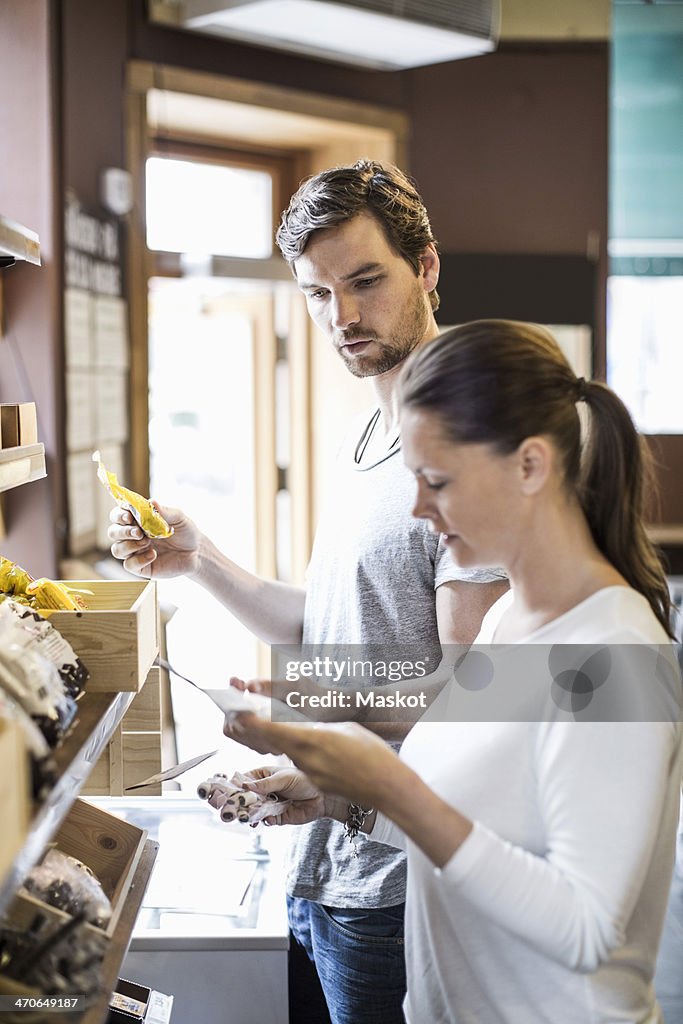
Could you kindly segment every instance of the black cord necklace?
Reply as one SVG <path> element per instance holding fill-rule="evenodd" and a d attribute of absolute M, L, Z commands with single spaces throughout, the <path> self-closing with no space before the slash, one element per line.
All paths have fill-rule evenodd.
<path fill-rule="evenodd" d="M 359 465 L 368 446 L 380 417 L 381 410 L 378 408 L 373 415 L 366 426 L 357 444 L 354 455 L 354 461 L 356 465 Z M 387 450 L 387 454 L 391 452 L 399 443 L 400 435 L 397 435 Z"/>

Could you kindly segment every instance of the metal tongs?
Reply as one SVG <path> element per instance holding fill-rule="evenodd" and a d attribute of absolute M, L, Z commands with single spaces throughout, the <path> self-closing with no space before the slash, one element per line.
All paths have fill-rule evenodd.
<path fill-rule="evenodd" d="M 255 711 L 254 705 L 238 690 L 233 687 L 221 689 L 210 689 L 204 688 L 188 677 L 180 673 L 164 658 L 157 656 L 155 664 L 191 685 L 205 695 L 225 714 L 235 711 Z"/>
<path fill-rule="evenodd" d="M 216 749 L 194 757 L 164 771 L 158 773 L 132 786 L 126 787 L 126 792 L 130 792 L 136 790 L 155 784 L 173 779 L 181 775 L 219 752 Z"/>
<path fill-rule="evenodd" d="M 183 680 L 208 697 L 223 714 L 240 710 L 253 710 L 253 705 L 249 704 L 240 692 L 234 688 L 224 689 L 205 689 L 186 676 L 180 673 L 163 657 L 157 656 L 155 664 Z M 162 782 L 174 779 L 216 754 L 216 749 L 192 758 L 164 771 L 158 773 L 132 786 L 126 787 L 126 793 Z"/>

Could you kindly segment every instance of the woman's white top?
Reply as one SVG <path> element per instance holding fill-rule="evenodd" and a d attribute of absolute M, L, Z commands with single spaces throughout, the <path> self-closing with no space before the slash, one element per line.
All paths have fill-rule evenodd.
<path fill-rule="evenodd" d="M 651 984 L 672 871 L 681 779 L 681 728 L 677 721 L 568 721 L 549 717 L 544 721 L 464 722 L 420 721 L 403 744 L 401 756 L 437 794 L 475 823 L 469 836 L 441 871 L 385 817 L 379 815 L 371 839 L 407 848 L 409 871 L 406 928 L 408 991 L 404 1008 L 408 1024 L 617 1024 L 661 1021 Z M 669 645 L 645 598 L 625 587 L 605 588 L 522 641 L 535 644 Z M 476 644 L 492 644 L 497 623 L 513 598 L 509 592 L 488 611 Z"/>

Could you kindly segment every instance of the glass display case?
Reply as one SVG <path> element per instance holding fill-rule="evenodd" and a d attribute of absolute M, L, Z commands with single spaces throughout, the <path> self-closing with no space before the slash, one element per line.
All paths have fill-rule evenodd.
<path fill-rule="evenodd" d="M 133 933 L 129 950 L 121 968 L 121 976 L 174 995 L 174 1014 L 181 1020 L 199 1019 L 232 1021 L 247 1024 L 287 1024 L 287 966 L 288 932 L 284 886 L 284 863 L 288 829 L 222 823 L 214 810 L 202 801 L 177 792 L 158 797 L 89 797 L 94 804 L 144 829 L 160 845 L 158 858 Z"/>

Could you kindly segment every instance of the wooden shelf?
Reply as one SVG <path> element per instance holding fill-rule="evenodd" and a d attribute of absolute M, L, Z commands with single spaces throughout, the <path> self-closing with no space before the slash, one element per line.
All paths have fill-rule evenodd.
<path fill-rule="evenodd" d="M 0 258 L 5 257 L 22 260 L 37 265 L 41 264 L 39 239 L 37 234 L 21 225 L 0 215 Z"/>
<path fill-rule="evenodd" d="M 0 878 L 0 915 L 7 910 L 28 872 L 40 858 L 46 846 L 60 829 L 80 791 L 136 695 L 135 689 L 119 692 L 90 692 L 86 691 L 79 701 L 76 719 L 63 743 L 53 753 L 57 779 L 46 799 L 33 808 L 27 829 L 24 810 L 17 826 L 23 839 L 19 851 Z M 102 990 L 97 1002 L 83 1013 L 55 1016 L 55 1024 L 105 1024 L 109 1010 L 109 1003 L 158 851 L 158 843 L 146 840 L 117 919 L 110 937 L 102 969 Z M 0 450 L 0 492 L 47 476 L 43 443 Z M 0 268 L 18 258 L 40 265 L 38 235 L 0 216 Z"/>
<path fill-rule="evenodd" d="M 60 1016 L 53 1024 L 104 1024 L 107 1018 L 110 998 L 117 981 L 121 964 L 126 954 L 135 923 L 154 865 L 160 844 L 152 840 L 147 840 L 130 887 L 127 898 L 102 966 L 102 995 L 95 1004 L 82 1015 L 74 1015 Z"/>
<path fill-rule="evenodd" d="M 683 524 L 658 524 L 647 527 L 647 532 L 650 539 L 654 544 L 676 546 L 683 545 Z"/>
<path fill-rule="evenodd" d="M 114 931 L 109 940 L 107 949 L 100 968 L 101 987 L 96 1000 L 87 1010 L 68 1013 L 49 1013 L 50 1024 L 106 1024 L 111 994 L 115 988 L 121 965 L 127 951 L 138 914 L 156 859 L 159 847 L 158 842 L 147 839 L 144 844 Z M 10 979 L 3 979 L 3 991 L 9 995 L 17 996 L 40 997 L 38 992 Z M 27 1021 L 35 1022 L 39 1019 L 34 1012 L 27 1015 Z M 20 1019 L 14 1013 L 11 1020 Z"/>
<path fill-rule="evenodd" d="M 46 477 L 45 451 L 42 443 L 5 449 L 0 449 L 0 491 L 2 491 Z"/>
<path fill-rule="evenodd" d="M 45 802 L 38 806 L 31 820 L 24 844 L 0 883 L 0 914 L 7 908 L 26 874 L 39 859 L 46 845 L 58 829 L 109 740 L 119 724 L 135 695 L 131 692 L 112 694 L 85 692 L 80 700 L 77 720 L 64 742 L 54 753 L 59 778 Z"/>

